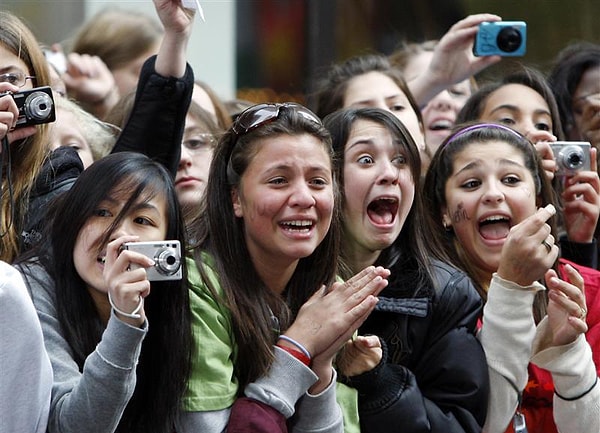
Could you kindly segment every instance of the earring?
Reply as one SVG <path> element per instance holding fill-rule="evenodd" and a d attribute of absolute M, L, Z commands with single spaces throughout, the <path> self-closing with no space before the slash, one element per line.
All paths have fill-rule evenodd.
<path fill-rule="evenodd" d="M 452 225 L 448 222 L 446 217 L 444 215 L 443 219 L 442 224 L 446 232 L 451 232 L 452 230 Z"/>

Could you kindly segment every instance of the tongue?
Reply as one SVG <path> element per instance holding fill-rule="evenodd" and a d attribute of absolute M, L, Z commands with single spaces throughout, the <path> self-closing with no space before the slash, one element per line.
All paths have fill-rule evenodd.
<path fill-rule="evenodd" d="M 370 218 L 374 223 L 379 224 L 389 224 L 393 222 L 393 214 L 388 207 L 384 206 L 373 206 L 368 209 L 368 214 Z"/>
<path fill-rule="evenodd" d="M 503 239 L 507 237 L 510 229 L 509 224 L 505 222 L 497 223 L 487 224 L 480 226 L 480 232 L 481 236 L 485 239 L 492 240 L 498 240 Z"/>

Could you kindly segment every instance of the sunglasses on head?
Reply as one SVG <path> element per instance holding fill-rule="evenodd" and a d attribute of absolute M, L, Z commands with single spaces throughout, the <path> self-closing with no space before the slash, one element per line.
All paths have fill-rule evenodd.
<path fill-rule="evenodd" d="M 299 115 L 306 119 L 321 125 L 323 124 L 317 115 L 307 108 L 297 103 L 262 103 L 248 108 L 238 115 L 232 126 L 233 132 L 239 136 L 243 135 L 261 126 L 274 121 L 279 117 L 281 108 L 292 109 Z"/>

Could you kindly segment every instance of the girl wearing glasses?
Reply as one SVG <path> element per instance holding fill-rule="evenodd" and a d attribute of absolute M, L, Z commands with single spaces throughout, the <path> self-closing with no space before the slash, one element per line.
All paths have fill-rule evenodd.
<path fill-rule="evenodd" d="M 389 272 L 381 267 L 368 267 L 344 283 L 336 282 L 339 233 L 335 200 L 337 185 L 332 169 L 331 137 L 316 115 L 298 104 L 262 104 L 248 109 L 240 115 L 216 146 L 202 211 L 191 227 L 196 267 L 190 266 L 191 296 L 194 334 L 198 345 L 178 432 L 265 431 L 342 432 L 345 428 L 340 407 L 336 402 L 336 373 L 332 366 L 335 355 L 374 308 L 377 294 L 386 284 Z"/>
<path fill-rule="evenodd" d="M 390 270 L 389 284 L 380 294 L 377 306 L 359 330 L 359 337 L 345 347 L 342 357 L 338 361 L 339 372 L 345 382 L 357 390 L 361 431 L 382 433 L 399 431 L 460 432 L 480 432 L 485 419 L 488 390 L 487 367 L 484 352 L 475 337 L 476 324 L 481 310 L 481 302 L 466 274 L 438 259 L 445 257 L 442 252 L 431 247 L 422 223 L 424 214 L 419 190 L 420 162 L 418 150 L 407 128 L 390 112 L 376 108 L 350 108 L 335 112 L 324 119 L 324 124 L 332 133 L 337 173 L 342 191 L 343 234 L 341 252 L 344 276 L 370 265 L 383 266 Z"/>

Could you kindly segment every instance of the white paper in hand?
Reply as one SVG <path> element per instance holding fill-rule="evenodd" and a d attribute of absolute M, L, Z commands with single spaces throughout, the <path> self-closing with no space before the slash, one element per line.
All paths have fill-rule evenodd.
<path fill-rule="evenodd" d="M 182 7 L 190 9 L 197 10 L 200 15 L 200 17 L 204 22 L 205 20 L 203 10 L 199 2 L 199 0 L 182 0 Z"/>

